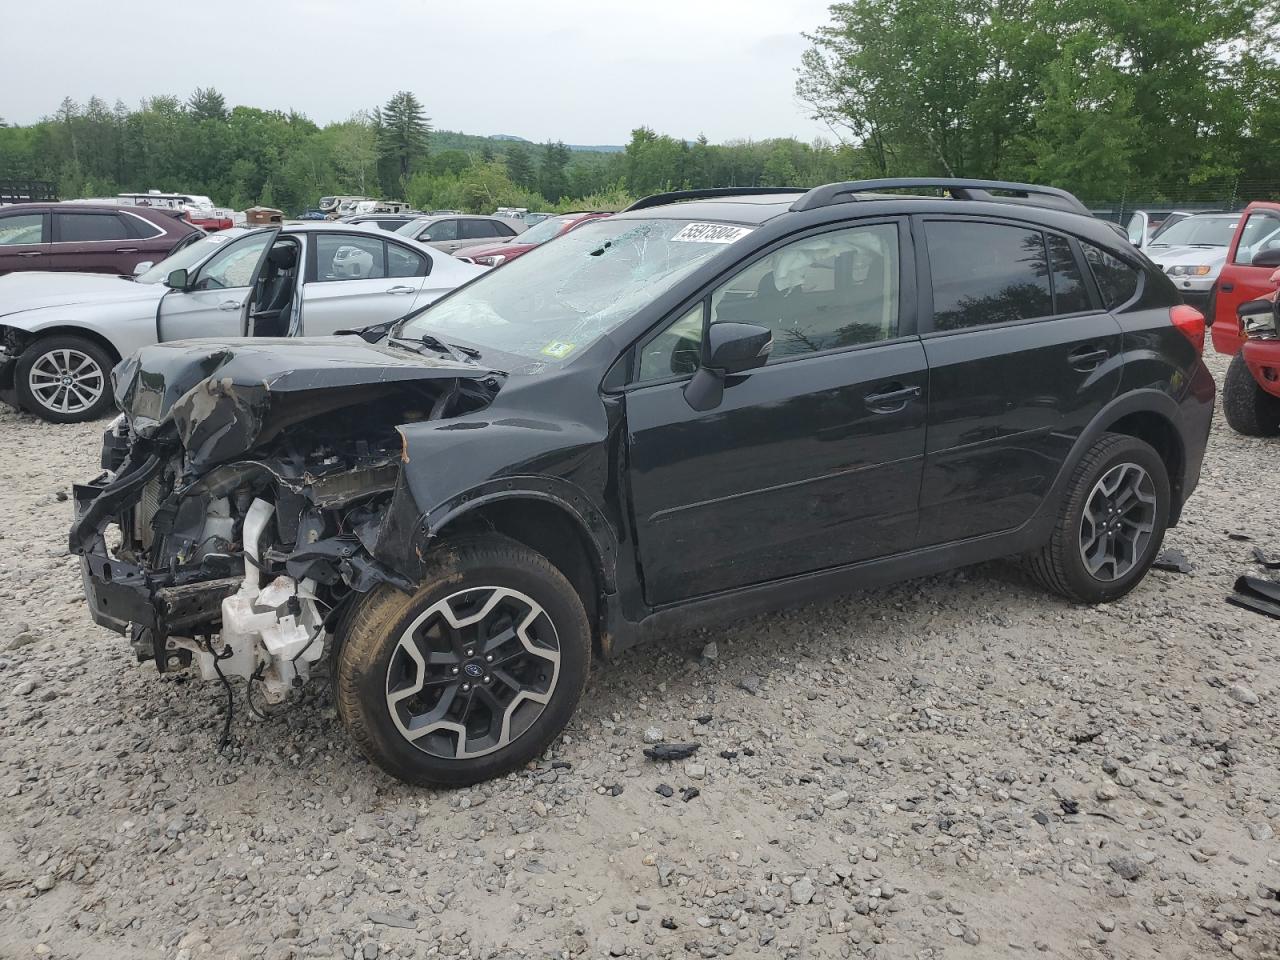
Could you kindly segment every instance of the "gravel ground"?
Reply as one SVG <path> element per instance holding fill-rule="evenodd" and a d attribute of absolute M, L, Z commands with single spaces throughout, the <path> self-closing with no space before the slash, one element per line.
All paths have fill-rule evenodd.
<path fill-rule="evenodd" d="M 261 722 L 238 709 L 229 756 L 214 753 L 224 704 L 220 687 L 158 678 L 152 666 L 133 664 L 125 641 L 89 622 L 75 563 L 65 555 L 69 482 L 94 474 L 102 424 L 57 427 L 1 412 L 0 508 L 0 955 L 4 957 L 505 957 L 750 955 L 796 957 L 1263 957 L 1280 955 L 1280 776 L 1275 732 L 1280 693 L 1276 622 L 1222 602 L 1238 572 L 1260 573 L 1250 549 L 1280 550 L 1280 501 L 1273 475 L 1280 444 L 1240 438 L 1217 422 L 1200 487 L 1168 541 L 1196 565 L 1191 575 L 1155 571 L 1129 598 L 1105 608 L 1077 608 L 1039 593 L 1009 564 L 994 564 L 766 616 L 634 651 L 597 670 L 570 731 L 534 768 L 468 791 L 436 792 L 403 787 L 368 765 L 345 739 L 323 682 L 295 709 Z M 675 764 L 644 759 L 645 740 L 701 743 L 695 757 Z"/>

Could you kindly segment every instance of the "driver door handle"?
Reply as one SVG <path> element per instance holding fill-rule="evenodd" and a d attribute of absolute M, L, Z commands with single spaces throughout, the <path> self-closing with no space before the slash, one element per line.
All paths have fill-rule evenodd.
<path fill-rule="evenodd" d="M 26 258 L 31 258 L 41 256 L 44 254 L 40 251 L 30 251 L 28 252 L 21 252 L 17 254 L 19 257 Z"/>
<path fill-rule="evenodd" d="M 904 409 L 911 400 L 920 396 L 922 392 L 921 387 L 917 385 L 903 387 L 898 383 L 890 383 L 884 391 L 865 395 L 864 400 L 865 405 L 871 412 L 879 414 L 886 414 L 899 412 Z"/>
<path fill-rule="evenodd" d="M 219 310 L 226 311 L 238 310 L 242 307 L 242 303 L 240 301 L 228 300 L 220 303 L 218 307 Z"/>
<path fill-rule="evenodd" d="M 411 286 L 405 285 L 398 285 L 390 287 L 386 291 L 386 293 L 400 295 L 413 293 L 415 289 Z"/>

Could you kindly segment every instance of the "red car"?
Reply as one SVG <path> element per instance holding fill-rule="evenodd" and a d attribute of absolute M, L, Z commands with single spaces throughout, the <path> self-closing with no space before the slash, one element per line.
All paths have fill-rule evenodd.
<path fill-rule="evenodd" d="M 1226 374 L 1222 396 L 1224 416 L 1235 431 L 1248 436 L 1280 436 L 1280 306 L 1277 302 L 1280 291 L 1273 291 L 1268 296 L 1244 302 L 1238 309 L 1237 336 L 1241 342 L 1240 350 L 1235 354 Z M 1259 252 L 1253 263 L 1258 266 L 1280 266 L 1280 249 Z M 1280 270 L 1275 270 L 1269 277 L 1269 286 L 1280 287 Z"/>
<path fill-rule="evenodd" d="M 1224 415 L 1232 429 L 1249 436 L 1280 436 L 1280 339 L 1277 335 L 1275 305 L 1277 284 L 1280 278 L 1280 202 L 1256 201 L 1247 206 L 1228 249 L 1226 260 L 1213 291 L 1209 307 L 1212 341 L 1216 351 L 1233 357 L 1224 382 L 1222 397 Z"/>
<path fill-rule="evenodd" d="M 131 275 L 140 263 L 161 261 L 186 239 L 204 233 L 182 217 L 181 211 L 152 208 L 67 202 L 63 203 L 23 203 L 0 207 L 0 274 L 18 271 L 69 271 Z"/>
<path fill-rule="evenodd" d="M 572 230 L 585 223 L 610 216 L 609 212 L 576 212 L 548 217 L 510 241 L 466 248 L 465 255 L 457 258 L 465 261 L 484 266 L 496 267 L 525 253 L 537 246 Z"/>

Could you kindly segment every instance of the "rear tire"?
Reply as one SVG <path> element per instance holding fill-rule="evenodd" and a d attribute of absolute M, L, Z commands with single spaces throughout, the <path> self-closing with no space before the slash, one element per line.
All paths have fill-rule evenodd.
<path fill-rule="evenodd" d="M 1268 437 L 1280 435 L 1280 399 L 1266 392 L 1258 385 L 1244 360 L 1242 353 L 1237 353 L 1228 367 L 1222 392 L 1222 405 L 1225 418 L 1231 428 L 1244 436 L 1257 437 Z"/>
<path fill-rule="evenodd" d="M 1027 557 L 1030 574 L 1044 587 L 1072 601 L 1091 604 L 1112 601 L 1127 594 L 1141 581 L 1160 550 L 1170 511 L 1171 497 L 1167 468 L 1157 452 L 1145 442 L 1127 435 L 1105 434 L 1083 456 L 1073 472 L 1050 540 L 1037 552 Z"/>
<path fill-rule="evenodd" d="M 422 584 L 411 597 L 385 585 L 356 600 L 340 642 L 335 673 L 337 709 L 350 734 L 367 757 L 393 777 L 414 785 L 461 787 L 512 772 L 539 755 L 564 728 L 577 706 L 588 674 L 592 647 L 590 629 L 581 599 L 566 578 L 544 556 L 508 538 L 490 534 L 444 544 L 431 556 Z"/>
<path fill-rule="evenodd" d="M 108 352 L 91 340 L 73 335 L 54 335 L 34 341 L 19 355 L 15 368 L 15 386 L 21 407 L 51 423 L 76 423 L 99 418 L 112 407 L 113 399 L 109 375 L 114 363 Z"/>

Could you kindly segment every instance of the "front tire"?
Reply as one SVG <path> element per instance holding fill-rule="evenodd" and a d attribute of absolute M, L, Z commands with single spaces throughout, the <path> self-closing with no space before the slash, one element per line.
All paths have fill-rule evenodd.
<path fill-rule="evenodd" d="M 112 358 L 102 347 L 88 339 L 71 335 L 55 335 L 34 341 L 19 355 L 15 368 L 15 385 L 21 406 L 45 420 L 56 423 L 77 423 L 101 417 L 112 405 L 109 374 L 113 366 Z"/>
<path fill-rule="evenodd" d="M 487 535 L 444 544 L 432 557 L 422 584 L 411 597 L 385 585 L 359 599 L 347 622 L 335 670 L 337 709 L 349 732 L 366 756 L 390 775 L 410 784 L 459 787 L 500 776 L 529 763 L 564 729 L 580 698 L 590 668 L 591 633 L 581 599 L 565 577 L 542 555 L 506 537 Z"/>
<path fill-rule="evenodd" d="M 1147 443 L 1127 435 L 1105 434 L 1083 455 L 1072 475 L 1050 540 L 1028 559 L 1031 574 L 1042 586 L 1073 601 L 1092 604 L 1112 601 L 1127 594 L 1142 580 L 1160 550 L 1170 511 L 1171 495 L 1167 469 L 1159 454 Z"/>
<path fill-rule="evenodd" d="M 1233 358 L 1226 373 L 1222 394 L 1223 412 L 1229 426 L 1238 433 L 1252 437 L 1268 437 L 1280 435 L 1280 399 L 1266 392 L 1256 382 L 1241 353 L 1237 353 Z"/>

